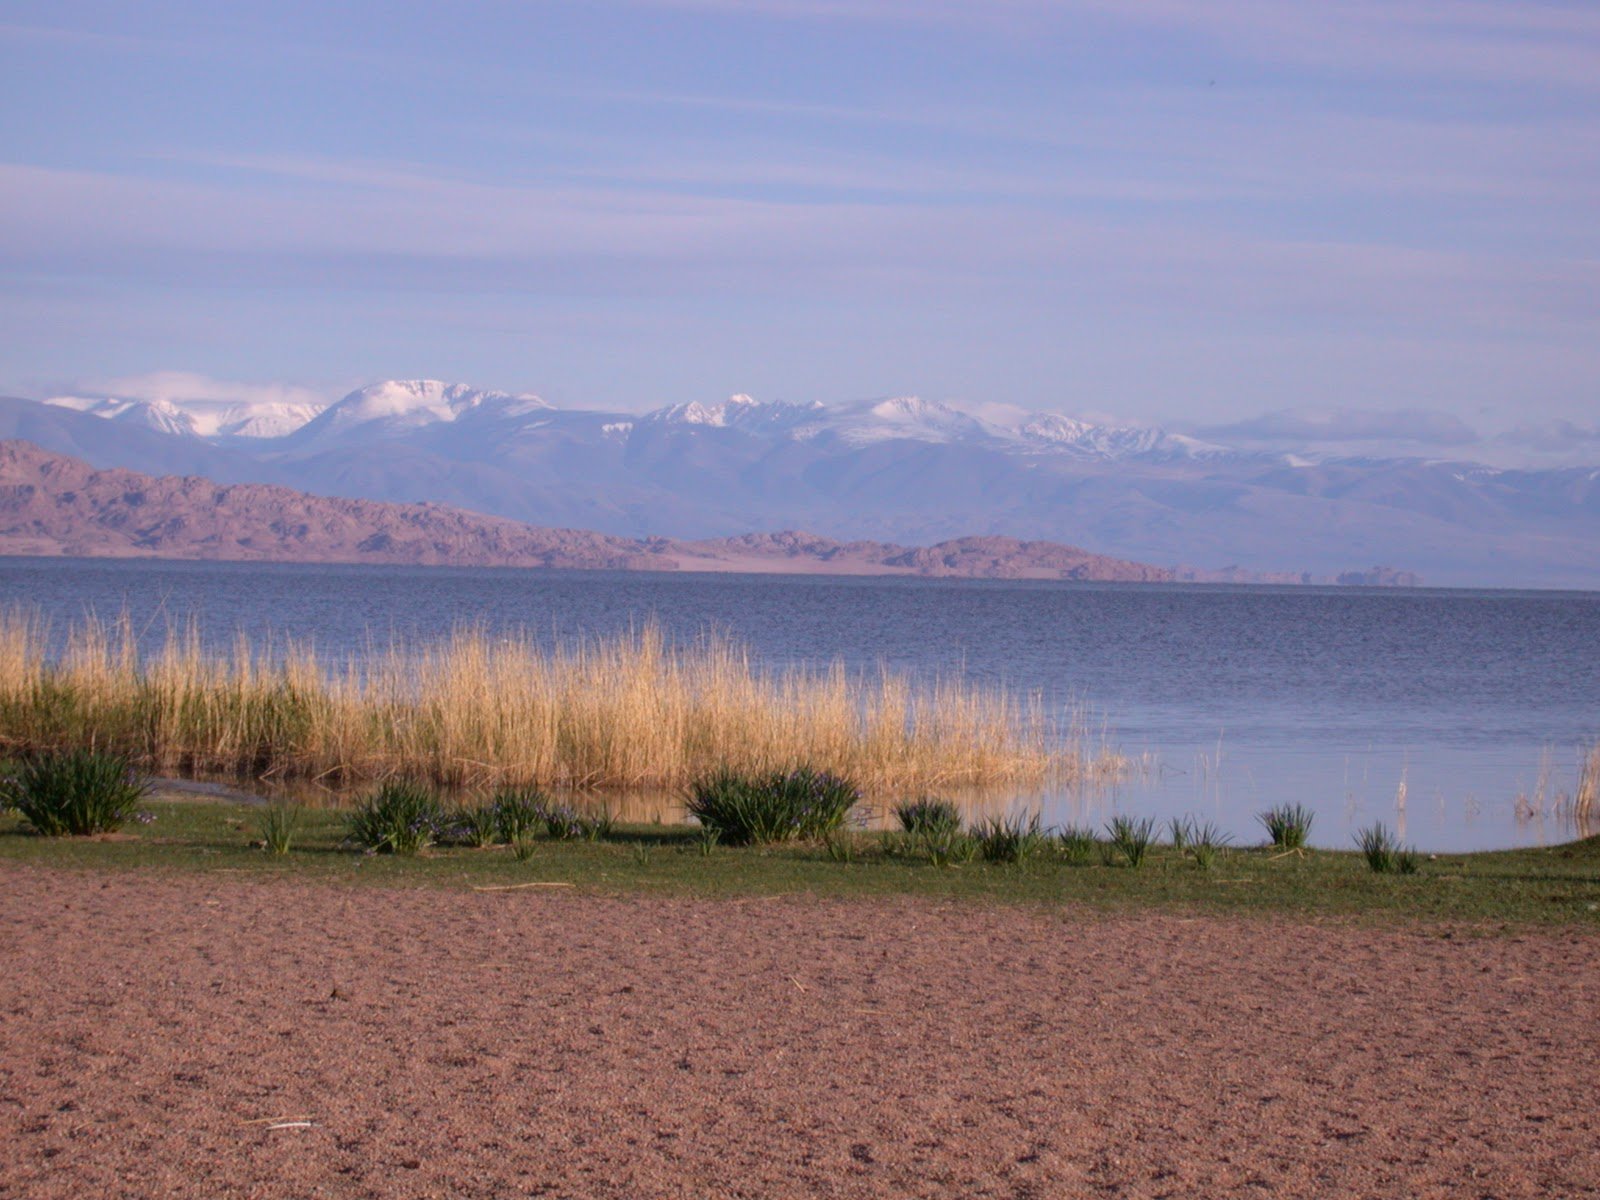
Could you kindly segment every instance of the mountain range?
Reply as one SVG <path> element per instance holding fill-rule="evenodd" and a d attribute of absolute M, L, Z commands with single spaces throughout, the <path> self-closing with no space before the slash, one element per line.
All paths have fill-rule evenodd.
<path fill-rule="evenodd" d="M 1441 459 L 1345 457 L 1238 449 L 1148 427 L 1107 425 L 999 404 L 965 408 L 906 396 L 836 405 L 765 402 L 740 395 L 718 404 L 681 404 L 638 413 L 555 407 L 538 398 L 433 381 L 388 381 L 357 390 L 331 405 L 144 400 L 99 396 L 0 400 L 0 437 L 17 437 L 100 466 L 203 477 L 222 483 L 273 483 L 318 495 L 401 503 L 431 502 L 537 525 L 589 530 L 626 539 L 715 540 L 762 530 L 803 528 L 838 542 L 930 543 L 977 535 L 1082 545 L 1089 554 L 1189 565 L 1178 577 L 1329 577 L 1371 563 L 1396 563 L 1444 584 L 1600 587 L 1600 468 L 1513 470 Z"/>

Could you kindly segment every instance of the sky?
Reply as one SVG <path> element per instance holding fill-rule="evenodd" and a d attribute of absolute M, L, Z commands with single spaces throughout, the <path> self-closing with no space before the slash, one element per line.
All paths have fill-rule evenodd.
<path fill-rule="evenodd" d="M 1250 444 L 1319 444 L 1500 459 L 1600 462 L 1600 4 L 1526 0 L 1060 0 L 562 0 L 441 4 L 8 1 L 0 12 L 0 392 L 154 394 L 173 382 L 218 396 L 331 397 L 380 378 L 430 377 L 540 395 L 558 405 L 635 410 L 744 392 L 766 399 L 834 402 L 897 394 L 1146 422 Z"/>

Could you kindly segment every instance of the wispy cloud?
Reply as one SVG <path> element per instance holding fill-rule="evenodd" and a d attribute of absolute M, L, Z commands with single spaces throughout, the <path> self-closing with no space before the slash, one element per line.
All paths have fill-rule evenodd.
<path fill-rule="evenodd" d="M 1412 409 L 1390 410 L 1358 409 L 1303 409 L 1277 411 L 1239 421 L 1191 427 L 1201 436 L 1227 442 L 1290 448 L 1343 443 L 1409 443 L 1421 446 L 1458 447 L 1473 445 L 1481 441 L 1478 433 L 1461 419 L 1445 412 Z"/>
<path fill-rule="evenodd" d="M 1283 0 L 1225 0 L 1204 5 L 1178 0 L 994 0 L 980 5 L 954 0 L 625 0 L 633 6 L 720 14 L 731 17 L 898 26 L 938 26 L 999 33 L 1061 31 L 1091 22 L 1166 36 L 1188 35 L 1210 49 L 1212 69 L 1221 61 L 1254 61 L 1376 76 L 1513 82 L 1591 92 L 1600 90 L 1595 55 L 1600 49 L 1600 13 L 1591 7 L 1546 0 L 1509 4 L 1478 0 L 1344 0 L 1337 4 L 1288 3 Z"/>
<path fill-rule="evenodd" d="M 133 375 L 84 379 L 64 390 L 69 394 L 150 401 L 194 402 L 201 401 L 238 404 L 279 403 L 310 405 L 326 404 L 334 397 L 326 390 L 285 382 L 248 382 L 218 379 L 200 373 L 178 370 L 160 370 Z"/>
<path fill-rule="evenodd" d="M 1569 456 L 1574 454 L 1592 456 L 1596 449 L 1600 449 L 1600 425 L 1583 425 L 1563 419 L 1539 423 L 1523 423 L 1497 437 L 1495 441 L 1500 444 L 1534 451 L 1541 454 Z"/>

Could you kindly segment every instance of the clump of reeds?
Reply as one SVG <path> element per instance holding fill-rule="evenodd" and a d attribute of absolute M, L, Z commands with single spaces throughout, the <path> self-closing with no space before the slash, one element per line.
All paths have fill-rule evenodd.
<path fill-rule="evenodd" d="M 579 840 L 593 842 L 604 840 L 610 837 L 614 831 L 615 819 L 609 809 L 602 806 L 595 808 L 581 808 L 573 805 L 562 804 L 549 806 L 545 814 L 545 826 L 548 836 L 556 840 Z"/>
<path fill-rule="evenodd" d="M 546 815 L 551 805 L 550 797 L 537 788 L 525 786 L 509 786 L 498 789 L 490 801 L 489 809 L 493 816 L 495 841 L 514 845 L 520 838 L 533 835 L 545 822 Z"/>
<path fill-rule="evenodd" d="M 1057 847 L 1063 859 L 1072 865 L 1082 865 L 1090 862 L 1094 855 L 1097 845 L 1097 839 L 1092 829 L 1069 825 L 1057 830 L 1056 837 Z"/>
<path fill-rule="evenodd" d="M 22 764 L 6 759 L 0 759 L 0 815 L 14 809 L 14 790 Z"/>
<path fill-rule="evenodd" d="M 1303 804 L 1286 804 L 1273 807 L 1258 815 L 1258 820 L 1265 828 L 1274 847 L 1286 851 L 1303 850 L 1306 846 L 1310 829 L 1314 819 L 1314 813 Z"/>
<path fill-rule="evenodd" d="M 805 765 L 788 770 L 754 775 L 724 767 L 695 781 L 686 803 L 687 812 L 705 829 L 713 830 L 722 843 L 731 845 L 772 843 L 796 839 L 819 840 L 843 826 L 860 798 L 860 792 L 850 780 Z"/>
<path fill-rule="evenodd" d="M 897 804 L 894 809 L 894 815 L 902 830 L 912 835 L 935 830 L 960 830 L 962 825 L 962 815 L 958 805 L 946 799 L 928 797 Z"/>
<path fill-rule="evenodd" d="M 973 824 L 971 835 L 978 856 L 988 863 L 1017 864 L 1033 857 L 1046 845 L 1048 839 L 1037 813 L 1026 819 L 1021 814 L 1005 817 L 992 817 Z"/>
<path fill-rule="evenodd" d="M 1200 823 L 1191 818 L 1187 822 L 1185 841 L 1185 850 L 1200 870 L 1209 870 L 1219 856 L 1225 853 L 1232 839 L 1213 822 Z"/>
<path fill-rule="evenodd" d="M 302 809 L 296 805 L 274 802 L 265 806 L 259 815 L 258 824 L 263 849 L 270 855 L 283 856 L 289 853 L 302 818 Z"/>
<path fill-rule="evenodd" d="M 386 783 L 374 794 L 362 802 L 350 815 L 347 827 L 347 840 L 368 852 L 413 855 L 438 841 L 447 819 L 437 794 L 431 787 L 415 781 L 397 780 Z"/>
<path fill-rule="evenodd" d="M 134 770 L 122 755 L 89 750 L 74 750 L 41 755 L 18 766 L 5 783 L 6 799 L 37 832 L 46 836 L 81 836 L 114 831 L 132 818 L 149 789 L 149 781 Z"/>
<path fill-rule="evenodd" d="M 1120 815 L 1111 819 L 1107 825 L 1108 842 L 1129 867 L 1136 869 L 1143 865 L 1154 839 L 1156 823 L 1154 817 L 1136 818 Z"/>
<path fill-rule="evenodd" d="M 500 840 L 498 816 L 492 804 L 460 805 L 446 815 L 440 839 L 451 844 L 475 848 L 489 847 Z"/>
<path fill-rule="evenodd" d="M 1356 842 L 1371 871 L 1380 874 L 1396 873 L 1401 874 L 1414 874 L 1418 869 L 1418 855 L 1414 849 L 1403 846 L 1384 824 L 1378 823 L 1357 833 L 1355 837 Z"/>
<path fill-rule="evenodd" d="M 904 836 L 891 845 L 891 852 L 922 854 L 933 866 L 946 867 L 970 861 L 977 851 L 977 843 L 965 832 L 962 812 L 958 805 L 945 798 L 925 797 L 896 805 L 893 812 Z"/>
<path fill-rule="evenodd" d="M 496 636 L 466 627 L 435 643 L 391 646 L 341 663 L 324 662 L 308 645 L 262 648 L 241 636 L 229 652 L 209 652 L 195 626 L 171 630 L 161 648 L 142 655 L 131 622 L 84 622 L 56 641 L 38 619 L 12 612 L 0 615 L 0 747 L 30 753 L 92 744 L 113 750 L 158 773 L 316 779 L 344 783 L 407 777 L 447 787 L 495 786 L 534 778 L 551 787 L 680 787 L 724 765 L 745 773 L 773 772 L 797 762 L 813 762 L 866 786 L 904 792 L 1082 776 L 1118 761 L 1053 726 L 1042 704 L 952 678 L 922 686 L 891 672 L 853 675 L 843 668 L 760 670 L 739 646 L 721 637 L 673 646 L 657 628 L 546 649 L 529 636 Z"/>

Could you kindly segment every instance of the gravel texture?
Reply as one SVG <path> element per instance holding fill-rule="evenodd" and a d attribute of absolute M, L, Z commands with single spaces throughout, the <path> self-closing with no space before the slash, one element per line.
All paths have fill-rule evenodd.
<path fill-rule="evenodd" d="M 1252 1196 L 1539 1197 L 1600 1195 L 1600 937 L 1581 931 L 1502 933 L 1170 914 L 1116 915 L 909 901 L 615 899 L 540 890 L 489 892 L 318 887 L 213 876 L 70 873 L 0 866 L 0 1197 L 877 1197 Z"/>

